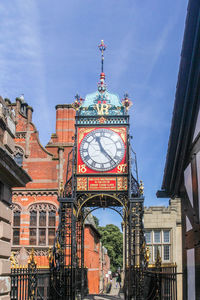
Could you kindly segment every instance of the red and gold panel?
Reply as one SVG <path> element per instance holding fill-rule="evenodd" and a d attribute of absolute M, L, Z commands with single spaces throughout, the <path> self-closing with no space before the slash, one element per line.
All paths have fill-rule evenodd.
<path fill-rule="evenodd" d="M 127 174 L 128 170 L 127 165 L 127 151 L 126 147 L 127 143 L 127 130 L 125 126 L 121 127 L 117 127 L 94 127 L 78 128 L 77 147 L 77 174 Z M 92 135 L 94 131 L 94 134 L 102 130 L 109 132 L 113 132 L 113 136 L 111 142 L 118 137 L 121 142 L 121 146 L 123 149 L 123 157 L 120 157 L 119 162 L 120 163 L 113 166 L 115 167 L 109 169 L 101 170 L 99 171 L 97 167 L 96 170 L 91 167 L 88 166 L 83 160 L 80 153 L 81 149 L 81 146 L 83 149 L 83 145 L 84 141 L 88 139 L 87 143 L 89 144 L 89 139 L 88 137 Z M 104 154 L 109 157 L 110 157 L 111 165 L 113 160 L 110 154 L 108 153 L 113 150 L 108 149 L 106 149 L 107 153 Z M 102 150 L 102 146 L 100 143 L 101 150 L 105 152 L 104 148 Z M 121 149 L 121 153 L 119 152 L 121 155 L 122 151 Z M 97 157 L 98 155 L 98 150 L 97 152 Z M 96 165 L 98 165 L 97 162 Z M 112 149 L 112 145 L 111 148 Z"/>
<path fill-rule="evenodd" d="M 126 191 L 127 189 L 127 177 L 78 177 L 77 180 L 77 191 Z"/>
<path fill-rule="evenodd" d="M 80 191 L 87 191 L 87 178 L 83 177 L 79 177 L 78 179 L 77 177 L 77 190 Z"/>
<path fill-rule="evenodd" d="M 116 190 L 116 177 L 91 177 L 89 178 L 88 179 L 88 190 L 91 191 L 95 191 L 104 190 L 109 191 Z"/>
<path fill-rule="evenodd" d="M 117 190 L 120 191 L 127 190 L 128 188 L 128 178 L 126 177 L 118 177 L 117 180 Z"/>

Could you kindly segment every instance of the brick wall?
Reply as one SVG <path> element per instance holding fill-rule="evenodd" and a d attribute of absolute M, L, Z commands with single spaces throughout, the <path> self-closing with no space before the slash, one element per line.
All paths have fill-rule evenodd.
<path fill-rule="evenodd" d="M 39 266 L 48 266 L 48 261 L 46 257 L 49 246 L 48 239 L 48 215 L 46 221 L 47 226 L 40 228 L 38 223 L 36 237 L 36 245 L 30 245 L 30 209 L 34 207 L 37 212 L 37 223 L 38 221 L 38 215 L 42 210 L 41 205 L 47 204 L 47 210 L 54 206 L 58 211 L 58 204 L 57 199 L 59 187 L 65 182 L 67 163 L 67 157 L 73 146 L 73 139 L 75 132 L 75 112 L 71 105 L 65 104 L 56 106 L 56 132 L 52 134 L 49 143 L 44 147 L 40 144 L 38 131 L 32 121 L 32 114 L 33 110 L 30 106 L 26 105 L 26 111 L 23 110 L 24 104 L 19 98 L 11 106 L 15 109 L 17 121 L 16 130 L 16 137 L 15 141 L 18 148 L 15 150 L 20 152 L 23 156 L 23 167 L 32 178 L 32 182 L 28 183 L 25 188 L 17 188 L 13 190 L 13 195 L 14 211 L 19 211 L 21 216 L 20 233 L 20 245 L 13 244 L 12 248 L 16 256 L 22 261 L 24 261 L 21 248 L 25 247 L 27 254 L 33 246 L 36 254 L 36 259 Z M 99 268 L 100 250 L 99 237 L 94 227 L 87 225 L 85 228 L 85 266 L 88 267 L 88 284 L 90 293 L 99 293 L 99 279 L 100 281 Z M 42 228 L 46 235 L 46 244 L 42 246 L 38 244 L 39 232 Z M 58 213 L 56 213 L 56 227 L 58 224 Z M 13 234 L 15 229 L 18 227 L 13 226 Z"/>

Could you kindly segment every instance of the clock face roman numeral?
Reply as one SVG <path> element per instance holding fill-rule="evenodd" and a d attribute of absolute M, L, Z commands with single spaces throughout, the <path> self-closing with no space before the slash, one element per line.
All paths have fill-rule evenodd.
<path fill-rule="evenodd" d="M 91 158 L 90 157 L 89 155 L 85 156 L 84 155 L 84 160 L 87 161 Z"/>

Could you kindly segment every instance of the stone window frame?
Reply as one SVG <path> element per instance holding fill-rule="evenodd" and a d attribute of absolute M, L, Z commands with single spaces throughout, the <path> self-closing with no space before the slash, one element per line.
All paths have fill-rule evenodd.
<path fill-rule="evenodd" d="M 12 204 L 11 208 L 12 210 L 12 235 L 11 239 L 13 247 L 14 246 L 19 246 L 20 244 L 20 234 L 21 220 L 21 216 L 22 208 L 17 204 Z M 18 212 L 20 213 L 19 218 L 19 225 L 15 225 L 14 222 L 14 215 L 17 211 Z M 19 232 L 19 243 L 14 243 L 14 232 L 17 231 Z"/>
<path fill-rule="evenodd" d="M 57 209 L 55 205 L 48 203 L 35 203 L 30 205 L 28 210 L 29 212 L 29 245 L 32 246 L 41 246 L 43 247 L 52 246 L 53 244 L 56 232 L 56 215 Z M 40 220 L 40 213 L 43 213 L 41 212 L 45 212 L 46 216 L 45 218 L 46 220 L 45 224 L 41 224 Z M 36 212 L 36 224 L 31 224 L 31 212 Z M 49 225 L 50 217 L 50 213 L 53 212 L 54 214 L 54 225 Z M 49 235 L 50 230 L 51 231 L 55 231 L 53 235 Z M 31 243 L 31 236 L 35 239 L 35 243 L 33 240 Z M 32 230 L 33 234 L 35 229 L 35 235 L 30 235 Z"/>
<path fill-rule="evenodd" d="M 149 247 L 150 251 L 150 255 L 151 255 L 150 259 L 150 263 L 154 263 L 156 259 L 157 253 L 157 249 L 159 249 L 160 255 L 163 263 L 168 263 L 172 262 L 172 248 L 171 233 L 172 229 L 170 228 L 163 228 L 161 229 L 157 228 L 155 229 L 145 228 L 145 234 L 146 232 L 150 233 L 151 238 L 149 242 L 146 243 L 147 247 Z M 160 242 L 155 241 L 154 238 L 154 233 L 160 231 Z M 167 242 L 164 241 L 164 232 L 168 232 L 167 231 L 169 232 L 169 241 Z M 164 259 L 165 251 L 165 250 L 167 246 L 169 250 L 169 259 Z"/>

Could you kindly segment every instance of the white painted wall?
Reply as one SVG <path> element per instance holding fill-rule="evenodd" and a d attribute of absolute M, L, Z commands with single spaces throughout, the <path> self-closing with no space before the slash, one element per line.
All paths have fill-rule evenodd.
<path fill-rule="evenodd" d="M 192 183 L 192 178 L 191 165 L 190 163 L 186 169 L 185 168 L 184 175 L 184 183 L 187 193 L 187 194 L 193 208 L 193 198 Z"/>
<path fill-rule="evenodd" d="M 186 299 L 191 300 L 196 300 L 195 291 L 195 262 L 194 249 L 191 249 L 187 250 L 187 278 L 188 298 Z"/>

